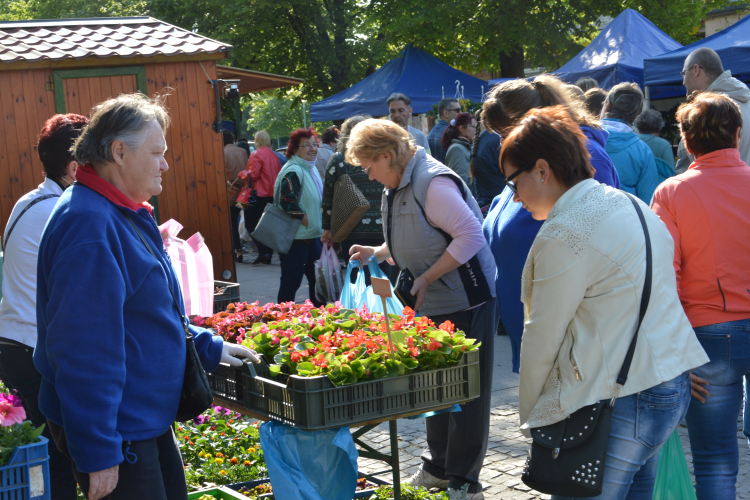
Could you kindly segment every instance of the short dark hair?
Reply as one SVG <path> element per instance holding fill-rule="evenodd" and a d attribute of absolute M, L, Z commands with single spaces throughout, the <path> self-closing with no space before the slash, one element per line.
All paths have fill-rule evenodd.
<path fill-rule="evenodd" d="M 234 144 L 234 137 L 233 133 L 227 130 L 223 130 L 223 141 L 224 145 Z"/>
<path fill-rule="evenodd" d="M 702 47 L 695 50 L 688 55 L 685 62 L 689 62 L 691 67 L 696 64 L 714 80 L 724 72 L 722 62 L 720 56 L 713 50 L 707 47 Z"/>
<path fill-rule="evenodd" d="M 303 139 L 314 138 L 317 140 L 317 132 L 313 127 L 307 128 L 309 129 L 301 128 L 297 129 L 290 134 L 290 136 L 285 153 L 285 155 L 289 160 L 296 154 L 300 144 Z"/>
<path fill-rule="evenodd" d="M 334 142 L 338 141 L 340 134 L 339 128 L 335 126 L 331 126 L 324 130 L 321 136 L 321 141 L 326 144 L 331 144 Z"/>
<path fill-rule="evenodd" d="M 607 117 L 619 119 L 630 125 L 635 121 L 635 119 L 642 110 L 644 97 L 642 92 L 636 83 L 628 82 L 624 82 L 614 86 L 610 91 L 605 102 L 609 103 L 609 108 L 606 113 Z"/>
<path fill-rule="evenodd" d="M 575 82 L 575 86 L 578 86 L 584 93 L 593 88 L 598 88 L 599 84 L 597 80 L 591 77 L 581 77 Z"/>
<path fill-rule="evenodd" d="M 739 108 L 733 100 L 724 94 L 709 92 L 694 92 L 678 109 L 676 115 L 687 149 L 695 156 L 701 156 L 717 150 L 735 148 L 735 141 L 737 130 L 742 127 L 743 121 Z"/>
<path fill-rule="evenodd" d="M 660 132 L 664 125 L 664 121 L 660 112 L 654 109 L 649 109 L 643 111 L 636 119 L 635 124 L 639 133 L 646 134 L 652 134 Z"/>
<path fill-rule="evenodd" d="M 438 118 L 442 118 L 443 112 L 450 107 L 453 102 L 461 104 L 458 99 L 454 98 L 444 98 L 438 102 Z"/>
<path fill-rule="evenodd" d="M 608 94 L 607 91 L 600 88 L 592 88 L 585 92 L 584 97 L 584 107 L 588 113 L 597 119 L 600 117 L 603 106 Z"/>
<path fill-rule="evenodd" d="M 71 161 L 75 161 L 71 148 L 83 129 L 88 125 L 90 119 L 81 115 L 70 113 L 68 114 L 56 114 L 47 120 L 41 130 L 38 139 L 37 150 L 46 176 L 51 179 L 56 180 L 65 176 L 67 172 L 67 166 Z"/>
<path fill-rule="evenodd" d="M 586 147 L 586 137 L 579 126 L 573 119 L 563 105 L 531 109 L 520 121 L 518 126 L 514 128 L 503 142 L 499 158 L 501 171 L 505 177 L 504 164 L 509 163 L 518 169 L 539 159 L 545 159 L 557 179 L 568 188 L 582 181 L 593 177 L 595 172 L 590 162 L 590 155 Z"/>
<path fill-rule="evenodd" d="M 405 103 L 406 106 L 411 106 L 411 100 L 409 97 L 402 93 L 392 93 L 387 99 L 387 105 L 394 101 L 401 100 Z"/>

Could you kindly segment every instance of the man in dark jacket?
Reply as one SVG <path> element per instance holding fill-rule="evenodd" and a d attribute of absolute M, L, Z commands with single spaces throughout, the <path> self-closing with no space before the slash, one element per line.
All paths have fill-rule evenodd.
<path fill-rule="evenodd" d="M 430 131 L 427 137 L 431 152 L 434 158 L 444 164 L 445 162 L 446 150 L 442 148 L 441 143 L 442 136 L 450 121 L 456 117 L 461 111 L 461 107 L 459 101 L 454 98 L 447 98 L 441 100 L 438 104 L 438 114 L 439 118 L 436 124 Z"/>

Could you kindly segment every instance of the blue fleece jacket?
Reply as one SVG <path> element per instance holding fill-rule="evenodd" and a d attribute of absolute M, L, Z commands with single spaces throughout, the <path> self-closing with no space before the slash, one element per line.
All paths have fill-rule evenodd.
<path fill-rule="evenodd" d="M 635 195 L 649 205 L 654 192 L 659 183 L 659 179 L 653 153 L 649 147 L 632 131 L 616 131 L 609 127 L 609 137 L 606 144 L 606 151 L 612 160 L 618 172 L 621 184 L 621 189 Z M 614 119 L 605 119 L 602 124 L 608 129 L 608 122 L 616 122 L 624 125 L 622 121 Z"/>
<path fill-rule="evenodd" d="M 104 196 L 85 186 L 77 184 L 65 191 L 49 219 L 39 246 L 37 300 L 38 340 L 33 360 L 42 377 L 39 406 L 46 418 L 64 427 L 70 453 L 79 471 L 89 473 L 108 468 L 123 462 L 123 442 L 152 439 L 166 432 L 174 420 L 183 383 L 186 353 L 185 333 L 168 286 L 168 280 L 180 306 L 184 310 L 180 287 L 170 261 L 166 255 L 157 225 L 148 210 L 124 208 L 151 246 L 158 259 L 150 254 L 118 206 Z M 207 371 L 216 370 L 221 359 L 222 339 L 205 330 L 190 326 L 202 364 Z"/>
<path fill-rule="evenodd" d="M 524 209 L 521 203 L 513 202 L 513 192 L 506 187 L 502 193 L 494 199 L 483 225 L 483 232 L 495 259 L 497 269 L 496 288 L 500 317 L 511 341 L 512 353 L 512 370 L 518 374 L 520 367 L 520 350 L 524 324 L 523 304 L 520 299 L 521 291 L 522 271 L 533 242 L 544 221 L 533 220 L 530 212 Z M 608 134 L 605 131 L 581 127 L 589 139 L 586 144 L 588 150 L 592 157 L 592 164 L 596 170 L 594 179 L 604 184 L 619 187 L 617 173 L 603 148 Z"/>

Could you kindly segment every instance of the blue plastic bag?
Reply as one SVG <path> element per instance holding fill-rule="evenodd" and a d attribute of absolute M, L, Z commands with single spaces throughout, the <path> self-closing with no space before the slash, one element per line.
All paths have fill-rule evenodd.
<path fill-rule="evenodd" d="M 351 500 L 355 494 L 358 471 L 357 464 L 358 454 L 349 427 L 309 432 L 276 421 L 269 421 L 262 424 L 259 429 L 261 443 L 275 498 L 287 500 Z"/>
<path fill-rule="evenodd" d="M 373 292 L 372 287 L 366 286 L 365 277 L 364 272 L 359 272 L 356 280 L 354 284 L 351 283 L 351 273 L 354 268 L 360 266 L 360 262 L 356 260 L 351 260 L 348 265 L 340 300 L 342 306 L 348 309 L 359 309 L 365 304 L 370 312 L 378 312 L 383 313 L 382 301 L 380 297 Z M 394 314 L 401 315 L 404 307 L 392 292 L 392 297 L 387 298 L 386 303 L 389 314 Z M 377 264 L 374 256 L 367 262 L 371 277 L 387 279 L 386 276 Z M 393 292 L 392 285 L 390 290 Z"/>

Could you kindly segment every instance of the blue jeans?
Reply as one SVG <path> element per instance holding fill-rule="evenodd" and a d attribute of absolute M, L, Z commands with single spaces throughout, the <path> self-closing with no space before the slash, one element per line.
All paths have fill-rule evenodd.
<path fill-rule="evenodd" d="M 288 254 L 279 254 L 281 269 L 280 286 L 277 298 L 278 302 L 294 302 L 296 298 L 296 293 L 301 285 L 303 276 L 307 277 L 310 299 L 317 308 L 323 304 L 315 298 L 316 275 L 314 262 L 320 259 L 322 248 L 320 240 L 316 238 L 309 240 L 294 240 Z"/>
<path fill-rule="evenodd" d="M 743 401 L 743 378 L 745 382 L 745 402 L 749 401 L 748 386 L 750 382 L 750 319 L 742 320 L 698 327 L 694 329 L 698 339 L 710 358 L 710 362 L 694 370 L 694 374 L 707 380 L 710 384 L 705 388 L 711 393 L 704 404 L 695 399 L 690 407 L 686 418 L 689 432 L 696 482 L 697 500 L 735 499 L 739 457 L 739 449 L 737 437 L 737 422 Z M 744 435 L 750 439 L 750 413 L 746 407 L 744 415 Z"/>
<path fill-rule="evenodd" d="M 675 378 L 639 393 L 617 399 L 613 410 L 607 452 L 602 494 L 596 497 L 609 500 L 652 500 L 654 486 L 660 449 L 677 427 L 687 411 L 691 396 L 691 385 L 688 371 Z M 569 498 L 553 495 L 552 500 L 561 500 Z"/>

